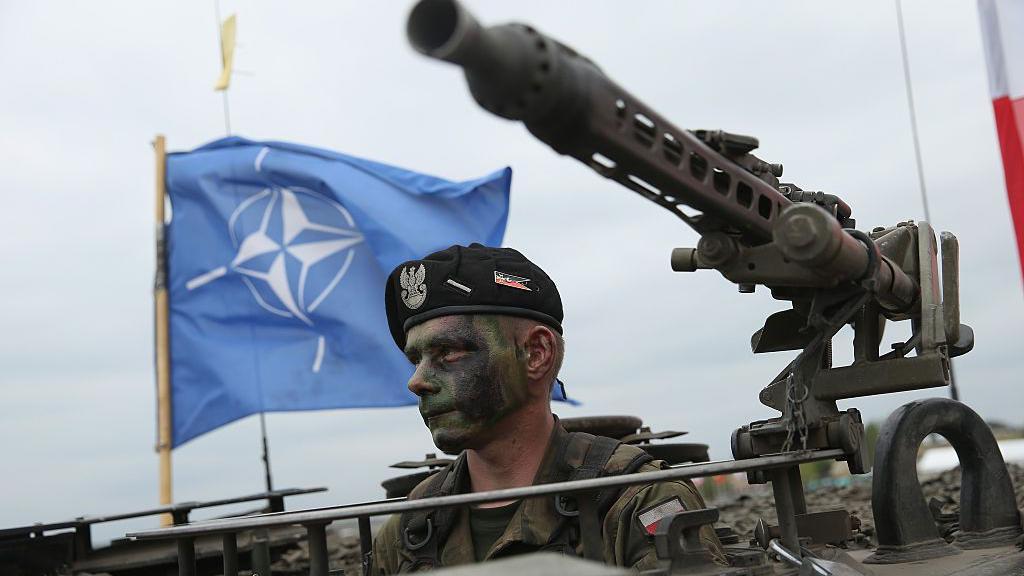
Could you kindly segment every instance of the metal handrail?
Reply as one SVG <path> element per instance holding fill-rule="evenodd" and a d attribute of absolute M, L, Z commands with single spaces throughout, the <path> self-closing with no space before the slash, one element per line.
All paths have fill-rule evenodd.
<path fill-rule="evenodd" d="M 841 449 L 814 451 L 801 451 L 741 460 L 728 460 L 684 465 L 670 469 L 590 479 L 536 485 L 423 499 L 384 502 L 275 513 L 236 519 L 212 520 L 185 525 L 130 533 L 126 536 L 135 539 L 166 539 L 298 524 L 318 524 L 367 516 L 388 515 L 419 510 L 463 506 L 551 495 L 593 491 L 635 485 L 784 467 L 796 464 L 837 458 L 845 455 Z"/>
<path fill-rule="evenodd" d="M 39 537 L 45 533 L 60 530 L 73 529 L 74 554 L 78 558 L 82 558 L 92 553 L 93 549 L 91 528 L 93 524 L 105 523 L 161 514 L 170 514 L 175 525 L 185 524 L 189 522 L 189 515 L 194 510 L 262 500 L 268 500 L 270 510 L 283 510 L 285 497 L 327 491 L 326 486 L 312 488 L 289 488 L 273 490 L 249 495 L 205 501 L 196 501 L 180 502 L 149 509 L 130 512 L 102 515 L 88 515 L 65 521 L 34 524 L 0 529 L 0 540 L 6 540 L 29 537 Z"/>
<path fill-rule="evenodd" d="M 154 508 L 124 513 L 101 515 L 87 515 L 70 520 L 48 523 L 42 523 L 6 528 L 0 528 L 0 539 L 23 535 L 41 534 L 49 531 L 117 521 L 154 515 L 165 514 L 186 513 L 194 510 L 225 505 L 314 493 L 327 491 L 327 487 L 304 488 L 292 488 L 282 489 L 236 497 L 205 501 L 194 501 L 180 502 Z"/>
<path fill-rule="evenodd" d="M 420 510 L 467 506 L 502 501 L 586 492 L 594 492 L 605 489 L 751 471 L 784 468 L 808 462 L 843 458 L 845 454 L 841 449 L 798 451 L 747 459 L 688 464 L 668 469 L 624 475 L 537 485 L 424 499 L 409 499 L 398 501 L 388 501 L 268 514 L 236 519 L 212 520 L 181 526 L 129 533 L 128 538 L 140 540 L 177 539 L 179 554 L 179 575 L 186 576 L 194 574 L 194 538 L 205 535 L 222 534 L 225 540 L 224 566 L 237 566 L 237 558 L 229 558 L 229 543 L 237 532 L 303 524 L 307 530 L 310 546 L 311 576 L 327 576 L 325 526 L 337 520 L 358 519 L 362 551 L 365 559 L 371 543 L 369 518 Z"/>

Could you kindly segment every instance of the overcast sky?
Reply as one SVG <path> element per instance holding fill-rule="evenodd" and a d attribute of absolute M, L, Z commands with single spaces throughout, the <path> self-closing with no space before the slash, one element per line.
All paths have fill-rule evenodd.
<path fill-rule="evenodd" d="M 213 2 L 0 2 L 0 296 L 0 453 L 2 457 L 0 526 L 151 507 L 157 503 L 152 321 L 154 134 L 165 133 L 171 150 L 188 150 L 225 134 L 221 95 L 212 90 L 220 68 Z M 791 353 L 751 356 L 748 338 L 768 314 L 784 308 L 763 290 L 744 296 L 713 271 L 684 275 L 669 271 L 671 248 L 695 245 L 698 236 L 670 213 L 547 149 L 519 125 L 488 115 L 471 100 L 458 69 L 417 56 L 403 37 L 409 2 L 222 2 L 222 15 L 238 13 L 238 71 L 230 94 L 231 126 L 238 135 L 324 147 L 454 179 L 477 177 L 506 164 L 515 170 L 507 241 L 548 270 L 563 294 L 568 351 L 562 377 L 582 408 L 557 407 L 560 415 L 636 414 L 655 428 L 689 430 L 688 440 L 710 443 L 713 458 L 729 457 L 728 436 L 735 427 L 776 414 L 757 402 L 757 393 L 791 357 Z M 594 59 L 608 75 L 683 128 L 719 128 L 759 137 L 764 160 L 785 163 L 786 181 L 840 195 L 851 205 L 862 229 L 923 217 L 904 93 L 894 4 L 881 2 L 466 2 L 484 23 L 525 20 Z M 905 17 L 931 213 L 936 229 L 954 231 L 961 240 L 962 320 L 975 328 L 978 348 L 955 363 L 963 398 L 985 417 L 1024 425 L 1021 332 L 1024 304 L 973 1 L 905 0 Z M 434 450 L 419 415 L 411 408 L 271 414 L 267 418 L 276 486 L 329 486 L 329 493 L 294 500 L 296 506 L 319 506 L 382 497 L 379 480 L 398 474 L 386 465 Z M 199 438 L 174 451 L 176 501 L 232 496 L 263 489 L 257 418 L 251 417 Z M 946 394 L 937 390 L 847 402 L 875 421 L 911 398 Z M 154 523 L 149 519 L 96 529 L 102 539 Z M 837 357 L 849 359 L 848 336 L 837 341 Z"/>

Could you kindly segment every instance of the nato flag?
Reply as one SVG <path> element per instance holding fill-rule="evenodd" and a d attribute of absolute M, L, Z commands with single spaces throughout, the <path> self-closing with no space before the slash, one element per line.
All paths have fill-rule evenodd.
<path fill-rule="evenodd" d="M 458 243 L 500 246 L 507 220 L 511 171 L 508 167 L 476 180 L 453 182 L 325 150 L 279 142 L 256 142 L 235 137 L 219 140 L 190 152 L 167 156 L 167 186 L 173 210 L 167 232 L 174 446 L 247 415 L 261 412 L 415 404 L 416 399 L 405 386 L 412 369 L 389 335 L 383 303 L 386 276 L 397 264 Z"/>

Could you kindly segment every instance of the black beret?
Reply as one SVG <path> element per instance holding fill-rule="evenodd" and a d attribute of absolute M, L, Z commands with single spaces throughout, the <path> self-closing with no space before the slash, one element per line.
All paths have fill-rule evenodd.
<path fill-rule="evenodd" d="M 467 247 L 456 245 L 429 255 L 422 259 L 403 262 L 390 273 L 386 286 L 385 305 L 390 331 L 399 348 L 404 348 L 407 331 L 414 326 L 436 317 L 457 314 L 503 314 L 533 319 L 543 323 L 562 333 L 563 308 L 557 287 L 544 271 L 516 250 L 508 248 L 493 248 L 474 243 Z"/>

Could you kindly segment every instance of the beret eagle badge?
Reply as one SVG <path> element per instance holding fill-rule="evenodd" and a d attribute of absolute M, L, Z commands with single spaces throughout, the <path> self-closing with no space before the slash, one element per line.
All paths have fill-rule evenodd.
<path fill-rule="evenodd" d="M 427 288 L 425 284 L 425 266 L 421 263 L 418 268 L 411 266 L 407 268 L 403 268 L 400 274 L 400 283 L 402 288 L 401 295 L 402 301 L 409 309 L 413 310 L 417 309 L 422 305 L 426 298 L 427 292 Z"/>

